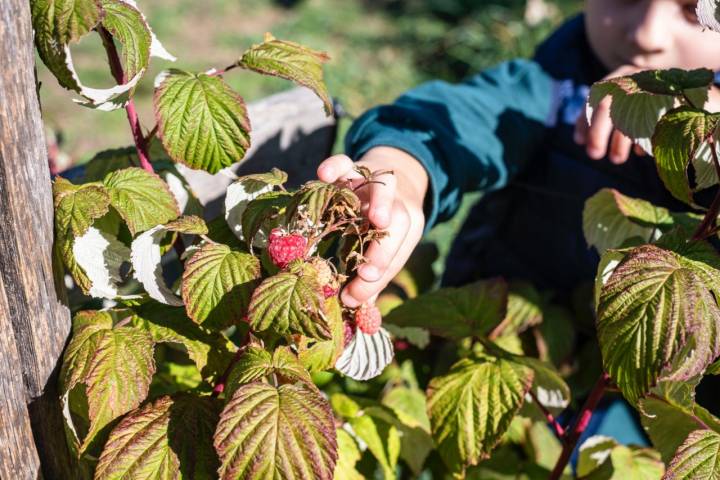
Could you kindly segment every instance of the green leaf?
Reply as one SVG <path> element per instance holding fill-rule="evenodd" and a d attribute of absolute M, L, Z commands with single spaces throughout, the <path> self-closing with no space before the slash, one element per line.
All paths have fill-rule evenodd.
<path fill-rule="evenodd" d="M 628 400 L 634 404 L 662 375 L 676 374 L 676 372 L 662 372 L 677 359 L 683 358 L 681 379 L 687 379 L 703 371 L 720 353 L 717 331 L 720 314 L 715 296 L 708 288 L 714 288 L 709 279 L 717 286 L 718 271 L 707 264 L 652 245 L 645 245 L 632 250 L 614 271 L 602 290 L 598 311 L 597 327 L 605 368 Z"/>
<path fill-rule="evenodd" d="M 292 197 L 289 193 L 280 191 L 274 191 L 261 194 L 247 204 L 247 208 L 243 212 L 241 223 L 242 227 L 242 234 L 250 248 L 254 243 L 260 247 L 265 247 L 270 230 L 279 224 L 280 215 L 291 201 Z M 264 234 L 260 242 L 257 242 L 257 235 L 265 223 L 272 219 L 276 220 L 262 230 Z"/>
<path fill-rule="evenodd" d="M 539 403 L 548 410 L 556 415 L 560 414 L 569 404 L 571 399 L 571 390 L 553 366 L 547 363 L 531 357 L 515 356 L 515 360 L 520 364 L 524 365 L 532 369 L 534 373 L 533 378 L 532 392 Z"/>
<path fill-rule="evenodd" d="M 691 70 L 686 70 L 675 68 L 661 70 L 647 70 L 630 76 L 636 83 L 639 89 L 655 94 L 676 96 L 681 95 L 690 90 L 703 88 L 707 90 L 712 84 L 714 80 L 714 73 L 710 70 L 706 68 L 702 68 Z M 703 105 L 695 105 L 699 107 Z"/>
<path fill-rule="evenodd" d="M 53 183 L 53 191 L 55 211 L 55 223 L 58 234 L 66 238 L 83 235 L 94 221 L 107 213 L 109 208 L 110 199 L 107 191 L 100 185 L 95 184 L 75 185 L 61 177 L 57 177 Z"/>
<path fill-rule="evenodd" d="M 104 14 L 97 0 L 31 0 L 33 19 L 33 26 L 36 30 L 43 25 L 46 29 L 44 35 L 48 35 L 58 44 L 66 44 L 72 42 L 76 42 L 96 26 Z"/>
<path fill-rule="evenodd" d="M 118 211 L 127 224 L 132 236 L 175 219 L 181 214 L 175 200 L 166 183 L 157 175 L 136 167 L 126 169 L 113 172 L 107 175 L 103 182 L 110 194 L 111 205 Z"/>
<path fill-rule="evenodd" d="M 613 189 L 602 189 L 586 201 L 583 213 L 583 231 L 588 244 L 595 247 L 601 255 L 607 249 L 623 247 L 626 241 L 635 237 L 642 238 L 644 242 L 655 240 L 659 237 L 660 229 L 672 226 L 673 220 L 668 209 L 655 206 L 645 200 L 628 197 Z"/>
<path fill-rule="evenodd" d="M 224 327 L 241 321 L 246 314 L 252 292 L 260 275 L 260 265 L 258 260 L 250 254 L 231 250 L 228 246 L 219 244 L 207 244 L 202 247 L 186 262 L 182 280 L 182 295 L 189 316 L 197 323 Z"/>
<path fill-rule="evenodd" d="M 94 479 L 98 480 L 128 478 L 157 479 L 188 478 L 209 480 L 215 478 L 219 460 L 212 444 L 212 436 L 219 417 L 220 402 L 213 398 L 181 394 L 174 398 L 164 396 L 128 414 L 112 431 L 97 465 Z"/>
<path fill-rule="evenodd" d="M 715 480 L 720 479 L 720 434 L 712 430 L 700 429 L 691 433 L 679 448 L 670 464 L 664 479 L 672 479 Z"/>
<path fill-rule="evenodd" d="M 77 314 L 74 320 L 73 335 L 64 354 L 60 377 L 61 393 L 65 398 L 76 385 L 83 384 L 86 388 L 90 426 L 90 430 L 80 446 L 80 453 L 85 451 L 98 434 L 113 420 L 135 408 L 145 399 L 155 368 L 153 356 L 154 346 L 151 336 L 145 331 L 127 326 L 113 328 L 113 317 L 107 312 L 84 311 Z"/>
<path fill-rule="evenodd" d="M 448 467 L 454 471 L 460 471 L 489 457 L 491 451 L 500 440 L 523 403 L 525 396 L 533 383 L 533 370 L 517 362 L 510 356 L 492 356 L 480 353 L 476 357 L 462 359 L 453 366 L 448 374 L 433 378 L 428 387 L 428 409 L 433 435 L 438 451 Z"/>
<path fill-rule="evenodd" d="M 507 285 L 501 278 L 476 282 L 459 288 L 444 288 L 407 301 L 390 312 L 385 321 L 403 327 L 419 327 L 426 328 L 433 334 L 453 339 L 460 339 L 465 337 L 485 335 L 502 321 L 506 314 L 507 296 L 508 296 Z"/>
<path fill-rule="evenodd" d="M 293 42 L 278 40 L 266 32 L 264 42 L 258 45 L 254 45 L 243 54 L 238 64 L 240 67 L 252 70 L 263 74 L 276 76 L 293 81 L 314 91 L 324 103 L 325 112 L 329 116 L 333 114 L 333 105 L 323 81 L 323 63 L 329 60 L 329 56 L 324 52 L 313 50 Z"/>
<path fill-rule="evenodd" d="M 330 326 L 324 314 L 324 301 L 314 268 L 308 264 L 296 263 L 294 269 L 291 265 L 291 271 L 283 271 L 274 276 L 265 279 L 253 293 L 248 314 L 249 322 L 252 328 L 257 331 L 262 331 L 270 329 L 277 333 L 299 333 L 308 337 L 320 339 L 331 339 Z"/>
<path fill-rule="evenodd" d="M 720 114 L 710 114 L 704 111 L 686 107 L 680 107 L 667 113 L 659 122 L 652 138 L 653 148 L 653 156 L 655 157 L 659 175 L 667 188 L 675 197 L 684 202 L 693 205 L 693 200 L 687 174 L 687 169 L 690 162 L 695 156 L 697 151 L 716 130 L 720 121 Z"/>
<path fill-rule="evenodd" d="M 576 473 L 579 478 L 583 478 L 599 467 L 610 455 L 611 451 L 618 445 L 617 441 L 610 437 L 599 435 L 593 435 L 583 442 L 579 449 Z"/>
<path fill-rule="evenodd" d="M 214 379 L 221 375 L 234 356 L 235 347 L 222 334 L 209 332 L 193 322 L 187 315 L 184 308 L 167 306 L 156 302 L 148 302 L 132 309 L 134 313 L 133 324 L 148 331 L 156 343 L 175 343 L 184 346 L 190 359 L 194 362 L 198 369 L 206 379 Z"/>
<path fill-rule="evenodd" d="M 592 115 L 593 110 L 597 108 L 602 100 L 609 94 L 612 98 L 610 116 L 614 126 L 627 136 L 639 143 L 646 151 L 650 151 L 650 141 L 658 121 L 662 115 L 673 107 L 674 100 L 673 96 L 650 93 L 642 90 L 638 85 L 637 79 L 632 76 L 626 76 L 606 80 L 593 84 L 590 91 L 588 102 L 588 118 Z"/>
<path fill-rule="evenodd" d="M 121 62 L 126 79 L 130 79 L 141 73 L 148 67 L 150 59 L 150 49 L 152 40 L 150 30 L 146 23 L 144 18 L 137 8 L 121 0 L 102 0 L 102 6 L 104 13 L 102 24 L 122 46 L 120 57 Z"/>
<path fill-rule="evenodd" d="M 338 459 L 334 474 L 334 480 L 363 480 L 366 478 L 356 470 L 355 466 L 362 456 L 355 441 L 346 430 L 336 429 L 337 442 L 338 446 Z"/>
<path fill-rule="evenodd" d="M 413 428 L 418 427 L 429 433 L 430 431 L 430 423 L 427 411 L 427 404 L 425 394 L 421 390 L 402 386 L 391 389 L 382 399 L 382 404 L 391 409 L 397 416 L 398 420 L 408 427 Z"/>
<path fill-rule="evenodd" d="M 342 310 L 337 296 L 333 296 L 325 300 L 324 309 L 324 317 L 329 325 L 331 333 L 331 339 L 327 340 L 320 340 L 303 336 L 298 344 L 298 357 L 303 366 L 311 372 L 318 372 L 326 370 L 334 366 L 337 360 L 342 353 L 344 348 L 344 325 L 342 317 Z"/>
<path fill-rule="evenodd" d="M 166 224 L 165 228 L 170 231 L 186 234 L 201 235 L 208 235 L 208 228 L 204 220 L 197 216 L 191 215 L 183 216 L 173 221 Z"/>
<path fill-rule="evenodd" d="M 501 324 L 493 331 L 503 336 L 520 333 L 532 326 L 540 324 L 542 321 L 541 299 L 539 294 L 531 284 L 526 282 L 516 282 L 510 285 L 507 307 L 507 313 Z"/>
<path fill-rule="evenodd" d="M 167 152 L 174 161 L 182 163 L 194 169 L 201 169 L 213 174 L 241 160 L 250 146 L 250 126 L 244 102 L 220 77 L 203 74 L 195 74 L 171 68 L 162 78 L 155 91 L 154 100 L 155 115 L 159 126 L 158 134 Z"/>
<path fill-rule="evenodd" d="M 246 210 L 250 202 L 261 195 L 273 192 L 274 187 L 282 185 L 287 181 L 287 174 L 277 168 L 273 168 L 271 172 L 260 174 L 254 174 L 243 176 L 228 186 L 225 198 L 225 220 L 230 228 L 240 240 L 245 240 L 246 236 L 243 233 L 243 224 Z M 256 216 L 263 212 L 256 212 Z M 257 245 L 262 247 L 265 245 Z"/>
<path fill-rule="evenodd" d="M 327 401 L 314 389 L 302 384 L 287 384 L 277 387 L 254 381 L 237 389 L 223 411 L 214 436 L 214 444 L 221 460 L 219 475 L 221 479 L 242 479 L 246 480 L 271 478 L 298 479 L 310 478 L 332 480 L 337 457 L 337 446 L 333 416 Z"/>
<path fill-rule="evenodd" d="M 586 441 L 585 446 L 590 442 L 591 446 L 586 448 L 586 461 L 582 465 L 584 474 L 580 474 L 580 463 L 583 459 L 583 451 L 581 446 L 580 460 L 578 464 L 578 478 L 584 480 L 614 480 L 635 479 L 660 480 L 665 472 L 665 468 L 657 453 L 652 449 L 619 445 L 610 446 L 611 439 L 607 437 L 592 437 Z M 601 443 L 595 445 L 591 442 L 595 439 Z"/>
<path fill-rule="evenodd" d="M 391 480 L 396 478 L 395 471 L 401 448 L 401 441 L 400 434 L 396 426 L 391 422 L 373 415 L 368 414 L 364 414 L 347 420 L 350 425 L 355 435 L 366 444 L 368 449 L 381 466 L 385 480 Z"/>
<path fill-rule="evenodd" d="M 235 390 L 242 385 L 259 380 L 274 374 L 284 381 L 292 383 L 296 381 L 304 382 L 310 386 L 314 386 L 309 373 L 298 360 L 296 355 L 286 346 L 279 347 L 272 353 L 257 346 L 250 346 L 233 367 L 227 380 L 226 398 L 231 398 Z"/>

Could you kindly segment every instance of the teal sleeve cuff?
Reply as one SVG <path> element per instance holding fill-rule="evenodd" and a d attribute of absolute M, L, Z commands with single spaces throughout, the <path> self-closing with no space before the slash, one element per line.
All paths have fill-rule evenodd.
<path fill-rule="evenodd" d="M 424 204 L 425 220 L 425 233 L 431 229 L 438 219 L 439 191 L 437 180 L 432 172 L 433 158 L 433 151 L 415 135 L 409 135 L 401 129 L 387 126 L 377 122 L 379 110 L 386 107 L 378 107 L 367 112 L 355 122 L 345 139 L 346 154 L 356 161 L 374 147 L 385 146 L 393 147 L 404 151 L 419 161 L 428 172 L 429 184 Z"/>

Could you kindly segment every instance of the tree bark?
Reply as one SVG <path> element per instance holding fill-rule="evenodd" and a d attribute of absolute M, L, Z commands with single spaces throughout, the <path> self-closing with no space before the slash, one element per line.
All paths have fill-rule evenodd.
<path fill-rule="evenodd" d="M 56 389 L 57 366 L 70 330 L 70 319 L 62 283 L 56 281 L 52 263 L 53 209 L 49 169 L 34 75 L 34 53 L 29 4 L 28 0 L 0 0 L 0 149 L 0 453 L 0 478 L 7 479 L 71 479 L 76 477 L 63 433 L 61 412 Z"/>

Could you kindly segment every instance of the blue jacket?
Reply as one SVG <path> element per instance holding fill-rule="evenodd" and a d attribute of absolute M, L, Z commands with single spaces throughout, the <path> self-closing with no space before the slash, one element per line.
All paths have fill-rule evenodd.
<path fill-rule="evenodd" d="M 598 258 L 597 252 L 587 246 L 582 231 L 582 212 L 585 200 L 602 188 L 612 187 L 629 196 L 640 197 L 673 210 L 684 209 L 663 187 L 651 157 L 633 157 L 623 165 L 614 165 L 608 160 L 592 161 L 572 139 L 575 121 L 584 111 L 584 104 L 590 85 L 608 74 L 588 45 L 582 15 L 568 21 L 537 49 L 534 59 L 508 61 L 456 84 L 433 81 L 408 91 L 391 105 L 380 106 L 365 113 L 353 125 L 346 138 L 346 152 L 356 160 L 373 146 L 388 145 L 407 151 L 426 167 L 430 180 L 430 190 L 426 199 L 428 227 L 453 215 L 466 191 L 481 191 L 486 193 L 471 213 L 456 241 L 448 260 L 445 284 L 458 285 L 480 278 L 497 275 L 528 280 L 540 286 L 568 290 L 594 277 Z"/>

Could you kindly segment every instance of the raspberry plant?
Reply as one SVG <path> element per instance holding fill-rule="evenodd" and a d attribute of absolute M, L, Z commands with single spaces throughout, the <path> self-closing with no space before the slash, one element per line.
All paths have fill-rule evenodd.
<path fill-rule="evenodd" d="M 229 66 L 200 73 L 169 68 L 155 79 L 154 128 L 143 130 L 132 97 L 152 57 L 174 61 L 152 32 L 144 16 L 132 0 L 31 0 L 36 46 L 43 61 L 63 86 L 79 95 L 75 102 L 100 110 L 125 108 L 135 145 L 96 154 L 81 180 L 54 179 L 56 257 L 85 296 L 76 312 L 60 375 L 66 439 L 91 479 L 218 478 L 226 479 L 283 478 L 355 479 L 369 477 L 570 478 L 569 460 L 603 395 L 618 390 L 637 410 L 656 449 L 620 445 L 606 436 L 585 439 L 577 455 L 577 478 L 717 478 L 720 420 L 695 402 L 695 388 L 703 376 L 719 372 L 720 256 L 710 240 L 717 236 L 720 193 L 706 207 L 700 196 L 717 188 L 720 171 L 717 149 L 720 115 L 702 109 L 715 76 L 709 71 L 653 71 L 600 82 L 590 90 L 589 109 L 610 94 L 614 125 L 653 154 L 666 188 L 691 211 L 676 213 L 609 188 L 588 199 L 583 218 L 587 242 L 601 253 L 592 309 L 602 358 L 602 372 L 593 387 L 581 378 L 591 356 L 575 349 L 572 314 L 526 283 L 492 279 L 423 294 L 423 278 L 411 264 L 377 302 L 352 311 L 340 305 L 339 292 L 361 262 L 366 246 L 383 235 L 364 220 L 358 193 L 380 173 L 359 169 L 361 180 L 339 186 L 313 181 L 292 192 L 285 187 L 287 175 L 279 169 L 237 178 L 227 189 L 224 217 L 208 221 L 180 172 L 186 167 L 215 173 L 241 160 L 250 146 L 250 126 L 243 99 L 222 80 L 230 70 L 243 69 L 289 79 L 316 91 L 329 115 L 333 108 L 321 77 L 326 54 L 269 35 Z M 70 46 L 92 32 L 99 34 L 116 86 L 105 90 L 84 86 L 73 68 Z M 709 28 L 720 31 L 716 1 L 704 0 L 698 4 L 698 15 Z M 569 385 L 587 401 L 575 404 Z"/>

